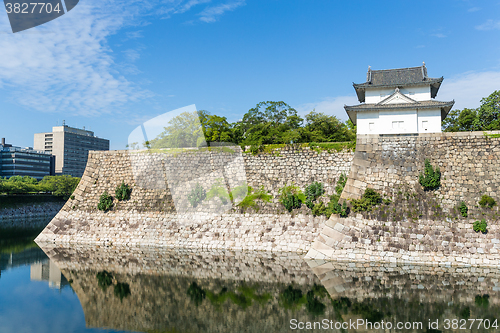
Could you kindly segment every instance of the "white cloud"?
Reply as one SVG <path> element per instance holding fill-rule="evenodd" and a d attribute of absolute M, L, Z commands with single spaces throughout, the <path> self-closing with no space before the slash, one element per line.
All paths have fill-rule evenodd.
<path fill-rule="evenodd" d="M 245 5 L 245 0 L 240 0 L 205 8 L 201 13 L 199 13 L 201 21 L 209 23 L 214 22 L 218 19 L 219 16 L 228 11 L 232 11 L 241 6 Z"/>
<path fill-rule="evenodd" d="M 20 33 L 0 35 L 0 87 L 9 91 L 16 102 L 29 108 L 46 112 L 63 112 L 67 114 L 92 116 L 108 112 L 119 105 L 151 96 L 151 93 L 135 85 L 119 74 L 117 67 L 111 55 L 112 50 L 107 44 L 107 38 L 132 21 L 137 12 L 136 1 L 126 1 L 129 6 L 124 6 L 125 1 L 100 0 L 98 1 L 81 2 L 78 6 L 66 15 L 43 25 Z M 0 30 L 9 30 L 8 23 L 5 19 L 0 25 Z M 122 10 L 127 7 L 131 10 Z"/>
<path fill-rule="evenodd" d="M 500 72 L 490 71 L 485 72 L 469 72 L 458 75 L 449 79 L 444 80 L 437 96 L 435 100 L 446 101 L 456 100 L 455 101 L 454 109 L 472 108 L 476 108 L 480 106 L 480 100 L 485 97 L 489 96 L 493 92 L 500 89 Z"/>
<path fill-rule="evenodd" d="M 129 63 L 117 63 L 108 42 L 109 37 L 126 27 L 145 25 L 144 20 L 158 14 L 159 6 L 165 12 L 182 13 L 199 4 L 207 2 L 211 0 L 88 0 L 81 1 L 75 9 L 57 19 L 35 28 L 12 34 L 7 20 L 0 21 L 0 40 L 0 88 L 6 90 L 14 102 L 35 110 L 46 112 L 59 112 L 71 115 L 95 116 L 103 113 L 118 112 L 120 106 L 154 96 L 151 92 L 125 78 L 123 74 L 136 74 L 140 71 Z M 245 1 L 236 2 L 207 8 L 200 14 L 206 22 L 212 22 L 226 11 L 233 10 Z M 141 57 L 138 50 L 129 49 L 124 52 L 125 58 L 132 63 Z M 125 38 L 134 39 L 142 37 L 141 30 L 125 33 Z"/>
<path fill-rule="evenodd" d="M 489 19 L 484 23 L 475 27 L 478 30 L 484 31 L 491 30 L 496 30 L 496 29 L 500 30 L 500 21 L 496 21 Z"/>
<path fill-rule="evenodd" d="M 132 62 L 134 62 L 140 58 L 140 53 L 135 49 L 128 49 L 124 51 L 123 50 L 124 56 L 125 54 L 126 59 Z"/>
<path fill-rule="evenodd" d="M 475 12 L 481 10 L 481 8 L 479 7 L 473 7 L 469 9 L 468 8 L 468 12 Z"/>
<path fill-rule="evenodd" d="M 135 31 L 127 32 L 126 35 L 127 39 L 136 39 L 144 37 L 141 30 L 137 31 Z"/>
<path fill-rule="evenodd" d="M 432 34 L 431 36 L 439 38 L 444 38 L 448 37 L 444 34 L 440 33 L 435 33 L 437 34 Z"/>
<path fill-rule="evenodd" d="M 193 7 L 197 5 L 211 2 L 211 0 L 191 0 L 186 3 L 182 5 L 179 9 L 174 12 L 177 13 L 182 13 L 186 12 L 192 8 Z"/>
<path fill-rule="evenodd" d="M 333 115 L 340 119 L 344 121 L 348 119 L 347 115 L 344 108 L 344 105 L 355 105 L 360 104 L 356 97 L 355 93 L 353 91 L 353 95 L 345 96 L 330 97 L 318 102 L 306 103 L 298 106 L 296 109 L 299 115 L 303 116 L 312 111 L 315 110 L 315 112 L 322 113 L 329 115 Z"/>

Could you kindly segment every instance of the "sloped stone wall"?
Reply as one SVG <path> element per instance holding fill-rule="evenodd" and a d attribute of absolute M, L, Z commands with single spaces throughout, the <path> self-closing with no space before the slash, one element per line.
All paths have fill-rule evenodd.
<path fill-rule="evenodd" d="M 360 198 L 366 188 L 370 187 L 382 193 L 392 196 L 403 187 L 411 188 L 417 184 L 419 174 L 423 172 L 425 159 L 429 159 L 433 166 L 439 166 L 441 173 L 441 187 L 435 191 L 436 197 L 442 204 L 444 209 L 448 210 L 456 206 L 463 200 L 469 207 L 477 205 L 482 195 L 487 194 L 500 202 L 500 138 L 490 137 L 484 134 L 499 134 L 500 130 L 491 132 L 467 132 L 422 134 L 414 136 L 396 136 L 358 135 L 356 150 L 349 176 L 342 198 Z"/>
<path fill-rule="evenodd" d="M 325 219 L 295 212 L 291 216 L 278 202 L 278 190 L 285 185 L 293 183 L 303 189 L 314 181 L 324 182 L 327 193 L 332 193 L 340 173 L 348 173 L 353 153 L 349 152 L 332 153 L 315 151 L 308 148 L 284 148 L 257 155 L 242 153 L 240 147 L 221 147 L 213 150 L 155 151 L 132 152 L 126 151 L 90 152 L 87 167 L 74 195 L 39 236 L 37 242 L 83 243 L 128 246 L 136 244 L 141 245 L 171 247 L 236 249 L 306 252 Z M 272 203 L 260 204 L 259 211 L 244 212 L 228 203 L 224 204 L 218 197 L 204 201 L 194 208 L 188 203 L 187 196 L 197 183 L 201 183 L 207 192 L 210 185 L 219 181 L 230 188 L 244 184 L 245 178 L 249 186 L 257 189 L 262 186 L 274 196 Z M 114 207 L 106 212 L 98 211 L 97 206 L 101 195 L 106 192 L 114 196 L 115 190 L 123 182 L 132 187 L 131 198 L 125 201 L 114 200 Z"/>
<path fill-rule="evenodd" d="M 452 266 L 471 266 L 500 267 L 500 228 L 499 224 L 489 225 L 487 234 L 473 232 L 472 221 L 464 222 L 454 222 L 420 220 L 416 222 L 403 221 L 399 222 L 388 222 L 364 219 L 359 213 L 357 217 L 342 218 L 332 215 L 322 229 L 305 258 L 343 261 L 382 262 L 443 265 Z"/>

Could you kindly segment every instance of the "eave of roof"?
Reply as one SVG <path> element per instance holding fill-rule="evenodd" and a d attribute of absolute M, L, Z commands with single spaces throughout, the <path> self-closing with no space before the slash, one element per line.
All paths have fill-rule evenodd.
<path fill-rule="evenodd" d="M 385 110 L 391 110 L 414 109 L 424 109 L 441 108 L 441 117 L 443 121 L 453 106 L 455 101 L 444 102 L 438 101 L 422 101 L 414 103 L 392 104 L 362 104 L 353 106 L 349 106 L 345 105 L 344 108 L 353 124 L 356 125 L 356 116 L 357 112 L 363 112 Z"/>
<path fill-rule="evenodd" d="M 355 88 L 358 98 L 361 103 L 365 102 L 365 92 L 367 88 L 402 88 L 414 86 L 425 85 L 431 85 L 431 97 L 435 98 L 442 82 L 444 78 L 440 77 L 441 78 L 427 78 L 421 81 L 401 84 L 393 83 L 395 84 L 387 84 L 375 85 L 370 82 L 367 82 L 359 84 L 353 83 L 353 87 Z"/>

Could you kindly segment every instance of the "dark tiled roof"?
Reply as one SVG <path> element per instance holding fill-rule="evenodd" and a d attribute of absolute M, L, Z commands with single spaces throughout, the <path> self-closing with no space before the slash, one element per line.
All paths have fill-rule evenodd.
<path fill-rule="evenodd" d="M 394 109 L 398 110 L 407 109 L 421 109 L 440 108 L 441 112 L 442 120 L 445 118 L 453 106 L 455 102 L 454 101 L 444 102 L 430 100 L 428 101 L 422 101 L 414 103 L 392 104 L 363 104 L 352 106 L 344 106 L 344 107 L 350 118 L 353 123 L 356 124 L 356 113 L 359 112 L 368 111 L 389 110 Z"/>
<path fill-rule="evenodd" d="M 406 68 L 382 70 L 372 70 L 369 68 L 367 75 L 367 82 L 359 84 L 352 83 L 357 93 L 360 102 L 365 102 L 365 89 L 371 87 L 405 87 L 419 85 L 423 83 L 431 85 L 431 97 L 435 98 L 436 95 L 443 78 L 431 78 L 427 77 L 427 70 L 425 65 L 421 65 L 423 66 Z"/>

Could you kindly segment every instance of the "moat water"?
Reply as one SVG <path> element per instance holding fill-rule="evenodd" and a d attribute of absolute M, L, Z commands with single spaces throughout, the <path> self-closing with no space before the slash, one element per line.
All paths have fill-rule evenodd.
<path fill-rule="evenodd" d="M 205 252 L 192 250 L 169 251 L 149 248 L 118 249 L 86 246 L 63 247 L 48 245 L 39 246 L 32 241 L 40 230 L 0 230 L 0 332 L 251 332 L 294 332 L 299 331 L 366 332 L 444 332 L 449 331 L 500 332 L 500 271 L 496 269 L 378 264 L 334 263 L 319 261 L 305 261 L 296 255 L 271 253 L 218 251 Z"/>

